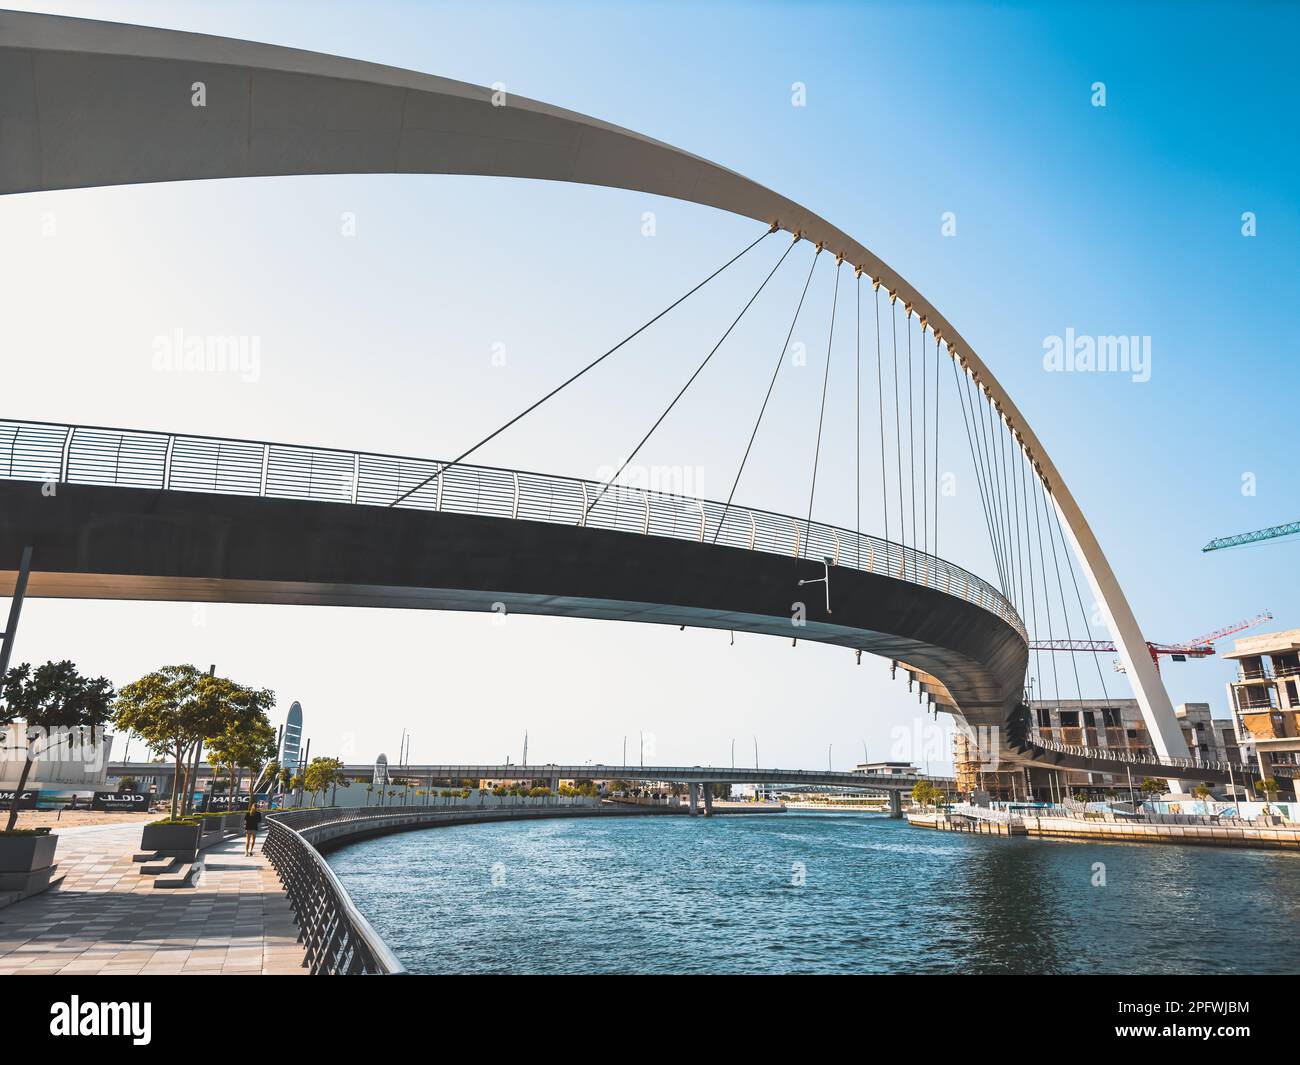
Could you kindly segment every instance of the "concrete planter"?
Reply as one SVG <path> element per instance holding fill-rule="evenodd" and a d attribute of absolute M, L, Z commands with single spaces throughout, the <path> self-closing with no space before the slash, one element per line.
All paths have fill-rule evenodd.
<path fill-rule="evenodd" d="M 54 871 L 54 858 L 58 838 L 55 834 L 35 835 L 0 836 L 0 893 L 18 892 L 19 897 L 25 897 L 47 888 Z"/>
<path fill-rule="evenodd" d="M 151 824 L 144 826 L 141 844 L 141 849 L 166 855 L 179 856 L 188 861 L 192 861 L 200 846 L 200 826 L 179 824 Z"/>
<path fill-rule="evenodd" d="M 24 873 L 52 865 L 58 839 L 57 835 L 51 833 L 43 835 L 0 835 L 0 874 L 15 873 Z"/>
<path fill-rule="evenodd" d="M 244 814 L 236 812 L 226 814 L 222 820 L 223 831 L 229 833 L 242 831 L 243 820 Z"/>

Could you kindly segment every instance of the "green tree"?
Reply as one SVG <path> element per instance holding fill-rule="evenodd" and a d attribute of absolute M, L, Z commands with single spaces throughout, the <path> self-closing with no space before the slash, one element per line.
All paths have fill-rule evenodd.
<path fill-rule="evenodd" d="M 24 731 L 24 762 L 9 810 L 6 831 L 12 831 L 16 823 L 19 803 L 34 761 L 44 752 L 65 741 L 74 734 L 62 730 L 76 730 L 83 738 L 88 729 L 90 743 L 98 742 L 96 732 L 108 718 L 113 692 L 112 684 L 104 677 L 92 679 L 82 676 L 70 660 L 51 661 L 33 670 L 29 663 L 11 668 L 0 681 L 0 694 L 5 704 L 0 710 L 0 725 L 11 726 L 21 719 Z M 55 729 L 64 733 L 57 738 L 49 736 Z"/>
<path fill-rule="evenodd" d="M 1271 804 L 1281 790 L 1277 780 L 1271 777 L 1263 777 L 1255 785 L 1257 791 L 1263 793 L 1265 797 L 1265 806 L 1263 812 L 1266 816 L 1271 814 Z"/>
<path fill-rule="evenodd" d="M 1140 794 L 1147 798 L 1152 798 L 1163 796 L 1167 791 L 1167 785 L 1166 781 L 1160 778 L 1145 778 L 1142 783 L 1139 789 Z"/>
<path fill-rule="evenodd" d="M 220 732 L 207 738 L 209 758 L 213 765 L 227 770 L 230 780 L 228 791 L 232 798 L 238 793 L 238 775 L 240 770 L 249 770 L 254 789 L 264 766 L 276 754 L 277 736 L 267 713 L 275 704 L 275 692 L 233 685 L 223 694 L 224 706 L 221 716 L 224 726 Z"/>
<path fill-rule="evenodd" d="M 1202 802 L 1203 808 L 1207 813 L 1209 809 L 1209 803 L 1212 793 L 1210 788 L 1203 783 L 1195 786 L 1192 790 L 1192 794 Z"/>
<path fill-rule="evenodd" d="M 171 818 L 176 819 L 183 786 L 190 783 L 184 779 L 187 759 L 198 754 L 205 740 L 223 733 L 243 689 L 228 679 L 204 673 L 192 665 L 164 666 L 127 685 L 119 692 L 114 707 L 113 721 L 118 728 L 130 730 L 140 736 L 153 752 L 172 757 L 175 771 L 171 802 Z M 193 792 L 187 785 L 184 792 Z"/>
<path fill-rule="evenodd" d="M 944 795 L 931 781 L 921 780 L 915 783 L 912 790 L 913 801 L 922 806 L 923 809 L 932 803 L 937 805 Z"/>
<path fill-rule="evenodd" d="M 311 805 L 315 806 L 315 797 L 336 786 L 342 777 L 343 763 L 336 758 L 322 756 L 312 759 L 305 772 L 303 787 L 313 795 Z"/>

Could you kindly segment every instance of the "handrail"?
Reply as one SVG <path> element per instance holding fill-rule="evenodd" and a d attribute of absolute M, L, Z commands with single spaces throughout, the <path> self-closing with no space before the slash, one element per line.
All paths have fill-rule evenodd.
<path fill-rule="evenodd" d="M 545 474 L 375 453 L 118 428 L 0 419 L 0 478 L 307 500 L 471 514 L 589 527 L 698 542 L 816 560 L 829 556 L 835 565 L 886 574 L 963 599 L 1001 618 L 1027 640 L 1025 625 L 1010 602 L 988 582 L 943 559 L 871 535 L 760 510 L 615 484 L 602 495 L 600 483 Z M 588 512 L 593 489 L 600 500 Z"/>
<path fill-rule="evenodd" d="M 1097 748 L 1068 744 L 1045 738 L 1037 733 L 1031 733 L 1028 739 L 1029 743 L 1044 750 L 1102 761 L 1113 761 L 1134 766 L 1148 765 L 1190 769 L 1201 769 L 1223 773 L 1231 772 L 1249 776 L 1259 776 L 1256 767 L 1241 763 L 1148 754 L 1138 757 L 1121 749 L 1107 748 Z M 1293 775 L 1287 766 L 1274 766 L 1275 770 L 1286 776 Z"/>
<path fill-rule="evenodd" d="M 360 974 L 405 975 L 405 968 L 357 908 L 323 857 L 282 815 L 271 814 L 267 816 L 268 832 L 263 849 L 284 886 L 295 914 L 306 955 L 306 963 L 313 975 Z M 390 817 L 394 811 L 383 811 Z"/>

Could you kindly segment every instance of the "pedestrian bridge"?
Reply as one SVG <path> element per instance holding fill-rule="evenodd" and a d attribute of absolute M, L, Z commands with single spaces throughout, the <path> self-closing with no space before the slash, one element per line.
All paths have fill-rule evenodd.
<path fill-rule="evenodd" d="M 871 250 L 808 208 L 716 163 L 633 131 L 541 102 L 422 73 L 252 42 L 21 12 L 0 12 L 0 83 L 8 87 L 0 196 L 136 183 L 316 174 L 450 174 L 571 182 L 670 197 L 759 221 L 766 231 L 728 262 L 541 399 L 448 463 L 299 447 L 95 428 L 10 423 L 9 469 L 0 482 L 0 567 L 16 566 L 25 546 L 37 548 L 32 595 L 339 604 L 562 614 L 761 632 L 837 644 L 903 663 L 923 694 L 973 726 L 996 729 L 983 751 L 1014 760 L 1086 765 L 1086 757 L 1033 745 L 1020 703 L 1029 683 L 1025 617 L 1053 641 L 1052 618 L 1090 625 L 1077 584 L 1068 597 L 1056 541 L 1072 581 L 1071 551 L 1113 636 L 1162 767 L 1186 760 L 1184 737 L 1127 599 L 1084 514 L 1027 418 L 963 335 L 921 292 Z M 463 460 L 640 334 L 760 244 L 771 251 L 778 231 L 793 237 L 758 288 L 625 463 L 657 429 L 796 247 L 808 258 L 805 295 L 820 262 L 834 262 L 823 387 L 806 520 L 725 504 L 624 491 L 620 486 L 465 465 Z M 859 366 L 874 302 L 877 378 L 892 354 L 893 418 L 878 403 L 882 540 L 811 522 L 841 279 L 845 309 L 855 304 Z M 941 419 L 964 432 L 1001 591 L 937 557 Z M 912 404 L 914 334 L 919 338 L 920 426 Z M 1014 278 L 980 280 L 1014 300 Z M 905 461 L 913 496 L 909 528 L 903 502 Z M 788 334 L 766 394 L 775 388 Z"/>
<path fill-rule="evenodd" d="M 586 617 L 722 629 L 828 643 L 906 663 L 930 699 L 977 725 L 1001 729 L 1019 702 L 1028 650 L 1024 625 L 1005 597 L 977 576 L 932 555 L 852 531 L 745 507 L 623 488 L 594 501 L 596 484 L 564 477 L 393 456 L 154 432 L 0 420 L 0 565 L 36 544 L 27 595 L 40 597 L 400 607 Z M 17 573 L 0 569 L 0 589 L 12 589 Z M 800 587 L 799 581 L 829 574 L 829 583 Z"/>

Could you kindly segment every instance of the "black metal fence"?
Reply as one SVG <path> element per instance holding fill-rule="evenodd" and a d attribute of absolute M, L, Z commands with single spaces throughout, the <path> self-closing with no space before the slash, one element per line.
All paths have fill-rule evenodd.
<path fill-rule="evenodd" d="M 268 830 L 263 849 L 289 896 L 306 954 L 305 963 L 312 974 L 335 975 L 371 974 L 382 975 L 406 974 L 405 968 L 357 909 L 321 854 L 296 830 L 273 815 L 268 820 Z"/>

